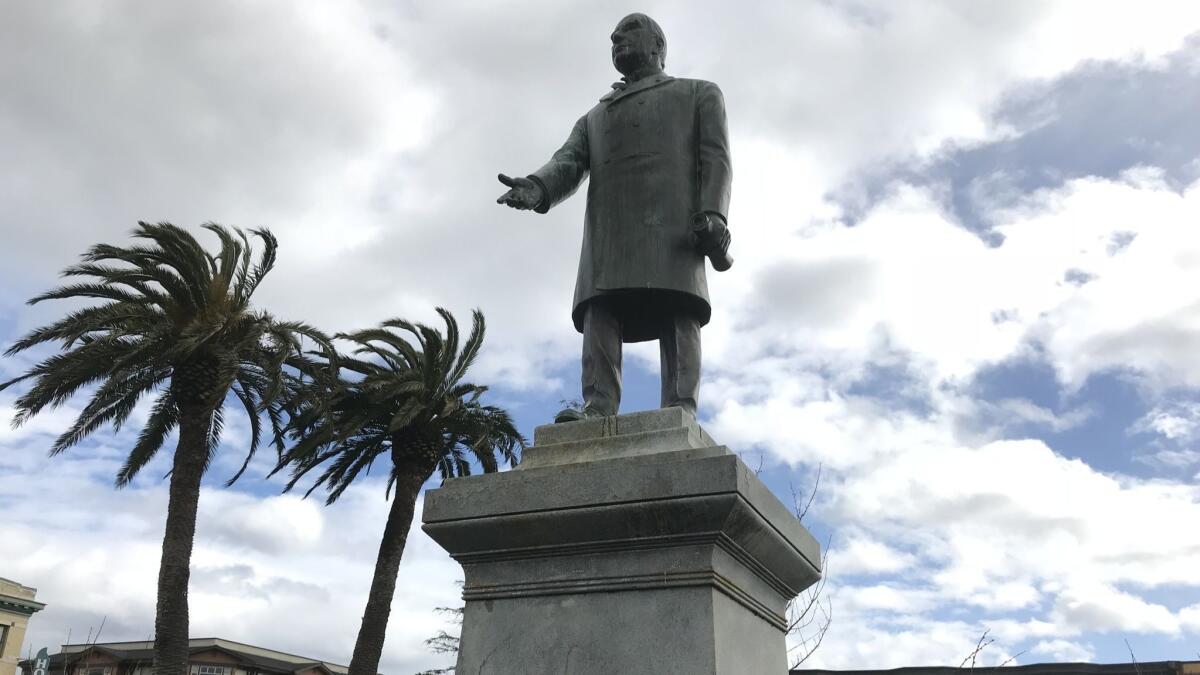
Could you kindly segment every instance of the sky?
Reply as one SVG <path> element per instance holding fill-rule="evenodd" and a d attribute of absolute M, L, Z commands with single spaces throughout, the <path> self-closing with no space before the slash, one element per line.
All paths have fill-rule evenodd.
<path fill-rule="evenodd" d="M 1200 167 L 1200 4 L 1177 2 L 888 2 L 877 0 L 646 1 L 639 5 L 532 0 L 439 2 L 274 0 L 185 3 L 0 2 L 0 344 L 62 314 L 64 304 L 23 305 L 93 242 L 123 243 L 137 220 L 269 227 L 281 240 L 279 264 L 254 296 L 259 307 L 336 333 L 397 316 L 433 322 L 440 305 L 464 319 L 475 306 L 487 315 L 488 338 L 471 380 L 490 386 L 490 402 L 509 408 L 527 437 L 578 391 L 579 340 L 569 317 L 584 205 L 582 193 L 543 216 L 499 207 L 497 172 L 522 175 L 540 167 L 615 78 L 607 38 L 622 15 L 643 10 L 661 23 L 668 41 L 667 73 L 715 81 L 725 94 L 733 158 L 732 270 L 709 276 L 714 318 L 705 329 L 700 422 L 715 439 L 741 455 L 785 503 L 822 480 L 805 523 L 829 548 L 825 591 L 834 621 L 808 666 L 840 669 L 959 664 L 988 630 L 981 663 L 1200 659 Z M 112 482 L 137 428 L 102 432 L 58 458 L 45 451 L 84 399 L 10 429 L 15 391 L 0 396 L 0 575 L 36 587 L 46 609 L 33 617 L 24 649 L 78 642 L 103 624 L 101 640 L 145 640 L 151 632 L 170 454 L 165 452 L 123 491 Z M 218 636 L 340 663 L 349 661 L 386 512 L 383 477 L 373 475 L 331 507 L 281 491 L 265 456 L 232 489 L 221 486 L 242 462 L 247 425 L 235 417 L 202 492 L 190 594 L 192 636 Z M 422 643 L 448 623 L 435 608 L 458 605 L 460 568 L 415 528 L 401 567 L 381 672 L 400 675 L 450 663 Z M 657 349 L 652 342 L 627 348 L 625 412 L 657 406 Z M 38 354 L 0 360 L 0 379 L 20 374 Z"/>

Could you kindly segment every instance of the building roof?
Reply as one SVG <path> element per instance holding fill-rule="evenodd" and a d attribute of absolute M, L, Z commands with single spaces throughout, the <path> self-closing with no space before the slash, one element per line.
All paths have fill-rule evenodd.
<path fill-rule="evenodd" d="M 314 668 L 322 670 L 331 675 L 345 675 L 349 669 L 345 666 L 220 638 L 191 638 L 189 642 L 189 655 L 214 650 L 224 652 L 244 663 L 254 666 L 260 670 L 274 673 L 289 674 Z M 122 662 L 152 661 L 154 641 L 135 641 L 131 642 L 85 643 L 63 645 L 60 652 L 50 656 L 49 672 L 53 674 L 55 670 L 83 659 L 90 653 L 105 653 Z M 29 672 L 28 661 L 21 661 L 23 671 Z"/>
<path fill-rule="evenodd" d="M 951 667 L 905 667 L 886 670 L 852 670 L 796 669 L 790 671 L 790 675 L 965 675 L 969 670 L 972 675 L 1188 675 L 1200 672 L 1200 662 L 1162 661 L 1158 662 L 1106 664 L 1080 663 L 1052 663 L 990 667 L 959 668 Z"/>
<path fill-rule="evenodd" d="M 45 607 L 45 604 L 28 598 L 19 597 L 3 593 L 0 593 L 0 611 L 6 611 L 25 615 L 29 616 Z"/>
<path fill-rule="evenodd" d="M 35 601 L 36 589 L 0 576 L 0 611 L 29 616 L 45 607 L 45 604 Z"/>

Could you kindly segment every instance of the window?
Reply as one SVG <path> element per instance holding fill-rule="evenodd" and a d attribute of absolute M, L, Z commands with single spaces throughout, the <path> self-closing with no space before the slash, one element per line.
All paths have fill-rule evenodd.
<path fill-rule="evenodd" d="M 205 665 L 200 665 L 197 670 L 198 675 L 226 675 L 227 669 L 221 666 Z"/>

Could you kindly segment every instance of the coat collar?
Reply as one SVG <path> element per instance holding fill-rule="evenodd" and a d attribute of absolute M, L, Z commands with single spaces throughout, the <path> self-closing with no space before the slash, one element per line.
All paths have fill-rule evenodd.
<path fill-rule="evenodd" d="M 673 80 L 673 77 L 659 72 L 658 74 L 644 78 L 622 89 L 614 89 L 600 98 L 600 102 L 605 102 L 611 105 L 613 103 L 632 94 L 640 92 L 655 87 Z"/>

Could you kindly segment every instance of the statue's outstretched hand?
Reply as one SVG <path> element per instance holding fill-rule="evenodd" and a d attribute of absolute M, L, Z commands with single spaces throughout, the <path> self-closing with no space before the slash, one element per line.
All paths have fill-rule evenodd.
<path fill-rule="evenodd" d="M 497 203 L 506 205 L 516 209 L 525 210 L 533 209 L 541 203 L 543 196 L 541 188 L 532 180 L 522 177 L 512 178 L 502 173 L 498 175 L 499 181 L 510 189 L 497 199 Z"/>

